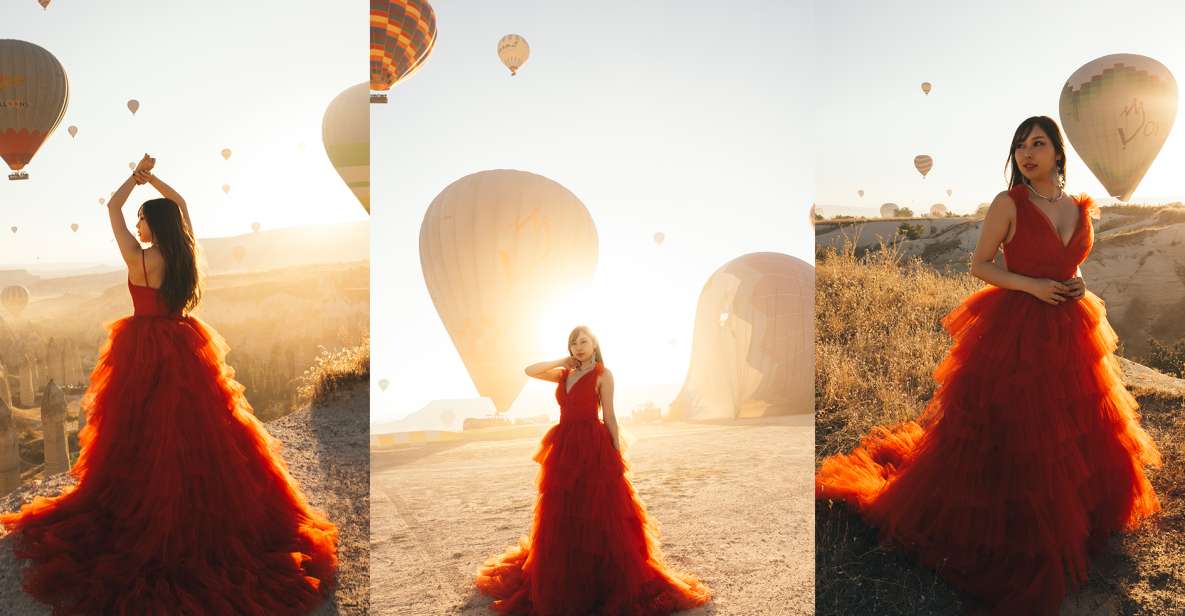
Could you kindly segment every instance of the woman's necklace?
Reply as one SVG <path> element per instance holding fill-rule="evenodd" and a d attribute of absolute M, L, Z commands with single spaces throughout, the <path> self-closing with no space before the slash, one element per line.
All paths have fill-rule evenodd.
<path fill-rule="evenodd" d="M 1063 196 L 1061 187 L 1057 187 L 1057 192 L 1055 197 L 1048 197 L 1044 195 L 1038 191 L 1030 184 L 1026 182 L 1026 186 L 1037 196 L 1044 200 L 1048 203 L 1053 203 L 1058 200 Z"/>

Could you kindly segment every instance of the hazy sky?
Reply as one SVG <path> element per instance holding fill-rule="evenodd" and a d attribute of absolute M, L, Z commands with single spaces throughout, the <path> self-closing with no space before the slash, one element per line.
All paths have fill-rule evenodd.
<path fill-rule="evenodd" d="M 368 3 L 364 0 L 335 1 L 301 0 L 166 2 L 144 0 L 54 1 L 46 12 L 33 0 L 6 0 L 0 4 L 0 38 L 18 38 L 47 48 L 63 65 L 69 78 L 70 101 L 63 121 L 28 166 L 29 181 L 0 181 L 0 268 L 58 262 L 120 262 L 99 197 L 107 198 L 130 173 L 127 165 L 148 151 L 158 157 L 157 174 L 187 197 L 199 237 L 249 234 L 252 221 L 271 228 L 366 219 L 366 214 L 328 162 L 321 140 L 322 113 L 331 100 L 346 87 L 368 80 Z M 136 204 L 157 195 L 152 188 L 136 188 L 124 211 L 132 218 Z M 125 105 L 133 97 L 142 104 L 134 118 Z M 229 162 L 218 154 L 225 147 L 234 150 Z M 80 128 L 74 140 L 65 130 L 71 124 Z M 232 186 L 228 196 L 221 192 L 223 183 Z M 78 233 L 71 233 L 70 223 L 80 224 Z"/>
<path fill-rule="evenodd" d="M 598 229 L 600 259 L 595 281 L 582 298 L 554 310 L 544 327 L 557 344 L 542 360 L 563 356 L 568 329 L 585 322 L 597 331 L 621 388 L 681 383 L 687 371 L 696 301 L 706 279 L 729 260 L 750 252 L 776 250 L 813 263 L 813 237 L 807 214 L 813 200 L 814 150 L 805 146 L 814 125 L 816 41 L 810 2 L 609 2 L 587 3 L 470 0 L 435 3 L 439 32 L 435 48 L 422 70 L 392 90 L 390 105 L 373 107 L 372 374 L 391 383 L 385 392 L 372 386 L 372 422 L 402 418 L 433 399 L 470 398 L 477 394 L 424 286 L 419 257 L 419 229 L 428 204 L 448 183 L 477 171 L 499 168 L 521 169 L 547 176 L 571 190 L 587 206 Z M 496 42 L 508 32 L 523 35 L 531 46 L 531 57 L 515 78 L 497 60 Z M 520 399 L 547 400 L 553 387 L 536 381 Z M 667 238 L 660 248 L 651 238 L 661 230 Z"/>
<path fill-rule="evenodd" d="M 885 201 L 924 207 L 943 201 L 958 211 L 970 211 L 1005 188 L 1004 165 L 1012 133 L 1021 120 L 1034 114 L 1058 118 L 1058 97 L 1067 78 L 1082 65 L 1098 57 L 1115 53 L 1134 53 L 1154 57 L 1175 74 L 1179 89 L 1185 76 L 1185 46 L 1181 42 L 1181 29 L 1185 21 L 1185 1 L 1146 1 L 1023 2 L 1012 0 L 985 3 L 921 1 L 902 3 L 838 1 L 817 4 L 820 79 L 816 84 L 820 116 L 818 204 L 877 207 Z M 1181 171 L 1185 166 L 1185 128 L 1179 116 L 1162 150 L 1133 196 L 1132 202 L 1185 200 Z M 1109 196 L 1075 152 L 1070 151 L 1067 188 L 1100 198 Z M 913 156 L 924 153 L 934 157 L 934 167 L 925 180 L 913 167 Z M 924 80 L 934 84 L 928 98 L 919 87 Z M 946 188 L 955 190 L 952 199 L 945 195 Z M 857 194 L 858 188 L 867 191 L 863 200 Z"/>

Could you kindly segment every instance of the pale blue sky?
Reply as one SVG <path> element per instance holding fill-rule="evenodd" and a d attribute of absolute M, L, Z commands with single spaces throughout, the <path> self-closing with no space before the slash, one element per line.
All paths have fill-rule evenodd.
<path fill-rule="evenodd" d="M 30 181 L 0 183 L 0 268 L 51 262 L 119 262 L 100 197 L 108 197 L 129 173 L 127 166 L 147 150 L 158 157 L 157 173 L 187 197 L 199 237 L 249 234 L 252 221 L 269 228 L 361 220 L 367 216 L 328 162 L 321 141 L 321 116 L 328 103 L 346 87 L 368 80 L 368 3 L 363 0 L 324 2 L 312 0 L 165 2 L 148 0 L 54 1 L 46 12 L 33 0 L 6 0 L 0 4 L 0 37 L 26 40 L 46 48 L 65 66 L 70 82 L 70 103 L 63 121 L 29 165 Z M 138 188 L 124 210 L 133 217 L 135 204 L 157 195 L 149 188 Z M 124 105 L 129 98 L 137 98 L 142 106 L 134 118 Z M 218 153 L 226 146 L 235 152 L 227 162 Z M 65 130 L 71 123 L 80 129 L 75 140 Z M 222 184 L 231 184 L 229 197 L 221 191 Z M 76 234 L 68 228 L 74 222 L 81 226 Z M 7 228 L 20 226 L 15 236 Z"/>
<path fill-rule="evenodd" d="M 945 202 L 956 211 L 969 211 L 1005 188 L 1004 165 L 1012 133 L 1021 120 L 1034 114 L 1058 118 L 1058 100 L 1063 83 L 1080 66 L 1098 57 L 1115 53 L 1136 53 L 1157 59 L 1173 72 L 1180 88 L 1185 75 L 1185 46 L 1182 42 L 1185 2 L 1144 0 L 1067 2 L 940 2 L 929 0 L 902 3 L 840 1 L 817 3 L 820 121 L 818 204 L 877 207 L 886 201 L 927 208 L 935 202 Z M 1132 202 L 1185 200 L 1181 169 L 1185 167 L 1185 128 L 1179 116 L 1164 147 L 1137 190 Z M 1101 198 L 1109 196 L 1075 153 L 1070 152 L 1068 189 Z M 913 167 L 913 156 L 923 153 L 933 156 L 935 165 L 925 180 Z M 934 83 L 928 98 L 919 87 L 924 80 Z M 866 190 L 863 200 L 855 191 Z"/>
<path fill-rule="evenodd" d="M 589 209 L 600 235 L 600 261 L 589 304 L 554 315 L 555 356 L 564 355 L 564 338 L 571 326 L 583 321 L 596 328 L 620 382 L 631 384 L 681 384 L 688 365 L 692 324 L 699 291 L 711 273 L 731 259 L 754 251 L 778 251 L 813 262 L 813 237 L 807 214 L 813 199 L 813 149 L 804 146 L 814 125 L 816 43 L 811 4 L 803 1 L 687 2 L 589 2 L 435 1 L 439 31 L 435 50 L 419 72 L 392 90 L 389 105 L 373 107 L 372 375 L 391 382 L 386 392 L 372 386 L 372 422 L 402 418 L 434 399 L 475 397 L 476 392 L 434 308 L 422 279 L 418 245 L 419 228 L 427 206 L 445 186 L 464 175 L 491 168 L 515 168 L 544 175 L 568 187 Z M 513 79 L 495 56 L 498 39 L 509 32 L 523 35 L 531 46 L 531 58 Z M 531 384 L 525 396 L 546 397 L 546 384 Z M 661 249 L 651 239 L 660 230 L 667 236 Z"/>

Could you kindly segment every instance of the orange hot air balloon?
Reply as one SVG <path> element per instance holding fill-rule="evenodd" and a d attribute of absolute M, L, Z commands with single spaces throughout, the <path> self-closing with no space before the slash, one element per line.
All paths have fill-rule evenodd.
<path fill-rule="evenodd" d="M 665 239 L 665 233 L 659 232 L 654 234 L 654 240 L 657 245 L 661 246 Z"/>
<path fill-rule="evenodd" d="M 139 108 L 140 104 L 136 99 L 132 99 L 127 102 L 127 107 L 134 116 Z"/>
<path fill-rule="evenodd" d="M 0 305 L 3 305 L 10 313 L 19 318 L 29 303 L 30 294 L 26 288 L 20 285 L 12 285 L 4 288 L 0 293 Z"/>
<path fill-rule="evenodd" d="M 371 26 L 370 89 L 379 92 L 388 90 L 395 84 L 409 77 L 420 68 L 431 52 L 436 40 L 436 20 L 435 13 L 430 4 L 424 0 L 371 0 L 370 22 Z M 386 102 L 385 94 L 372 97 L 372 102 Z"/>
<path fill-rule="evenodd" d="M 224 160 L 228 160 L 231 156 L 232 152 L 230 149 L 223 149 L 222 151 L 221 149 L 221 154 L 224 159 Z"/>
<path fill-rule="evenodd" d="M 43 9 L 47 9 L 49 5 L 51 2 L 51 0 L 38 0 L 38 2 Z"/>
<path fill-rule="evenodd" d="M 77 126 L 70 125 L 67 130 L 69 134 L 70 134 L 72 138 L 76 137 L 78 130 Z"/>
<path fill-rule="evenodd" d="M 257 222 L 253 222 L 251 226 L 253 232 L 259 232 L 260 228 L 261 228 L 261 224 Z"/>
<path fill-rule="evenodd" d="M 929 82 L 924 82 L 921 84 L 921 88 L 925 95 L 929 94 L 932 88 L 932 84 Z"/>
<path fill-rule="evenodd" d="M 34 44 L 14 39 L 1 39 L 0 44 L 0 156 L 14 172 L 9 179 L 25 179 L 29 176 L 22 171 L 63 118 L 68 102 L 68 78 L 60 62 L 46 50 Z"/>
<path fill-rule="evenodd" d="M 924 179 L 933 166 L 933 160 L 931 156 L 927 155 L 919 155 L 914 158 L 914 164 L 919 173 L 920 172 Z"/>
<path fill-rule="evenodd" d="M 79 226 L 77 223 L 73 223 L 69 226 L 73 232 L 77 232 Z"/>
<path fill-rule="evenodd" d="M 228 194 L 230 190 L 230 185 L 226 184 L 224 184 L 221 188 L 224 193 L 224 194 Z"/>

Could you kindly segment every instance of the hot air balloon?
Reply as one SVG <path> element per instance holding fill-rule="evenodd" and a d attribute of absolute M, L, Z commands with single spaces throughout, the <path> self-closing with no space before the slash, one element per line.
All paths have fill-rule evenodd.
<path fill-rule="evenodd" d="M 500 39 L 497 46 L 497 53 L 502 62 L 511 71 L 512 76 L 516 75 L 517 71 L 528 59 L 530 52 L 529 46 L 526 39 L 516 34 L 508 34 Z"/>
<path fill-rule="evenodd" d="M 654 240 L 657 245 L 661 246 L 665 239 L 665 234 L 662 232 L 658 232 L 654 234 Z"/>
<path fill-rule="evenodd" d="M 106 201 L 106 199 L 101 197 L 98 200 L 98 201 L 100 205 L 104 205 Z"/>
<path fill-rule="evenodd" d="M 1098 58 L 1086 64 L 1073 73 L 1063 87 L 1058 105 L 1062 125 L 1073 147 L 1110 195 L 1128 202 L 1162 147 L 1174 123 L 1177 110 L 1178 92 L 1174 77 L 1164 65 L 1154 59 L 1134 54 L 1116 54 Z"/>
<path fill-rule="evenodd" d="M 10 229 L 13 234 L 17 233 L 18 229 L 18 227 L 16 226 L 11 226 Z"/>
<path fill-rule="evenodd" d="M 226 184 L 222 185 L 221 190 L 225 193 L 223 194 L 228 194 L 230 190 L 230 186 L 229 184 Z"/>
<path fill-rule="evenodd" d="M 79 226 L 77 223 L 73 223 L 69 226 L 73 232 L 77 232 Z"/>
<path fill-rule="evenodd" d="M 925 95 L 929 96 L 928 95 L 932 88 L 932 84 L 929 82 L 922 82 L 921 88 Z"/>
<path fill-rule="evenodd" d="M 369 213 L 370 181 L 370 145 L 369 108 L 367 102 L 367 83 L 361 83 L 346 89 L 333 99 L 324 113 L 322 128 L 323 143 L 328 157 L 334 168 L 365 210 Z"/>
<path fill-rule="evenodd" d="M 895 217 L 898 207 L 895 203 L 884 203 L 880 208 L 880 213 L 881 217 L 888 218 Z"/>
<path fill-rule="evenodd" d="M 136 99 L 132 99 L 127 102 L 127 107 L 134 116 L 139 108 L 140 104 Z"/>
<path fill-rule="evenodd" d="M 919 155 L 914 157 L 914 163 L 915 167 L 922 175 L 924 179 L 933 166 L 933 159 L 928 155 Z"/>
<path fill-rule="evenodd" d="M 572 288 L 588 284 L 595 270 L 598 250 L 597 233 L 589 212 L 575 195 L 553 180 L 527 172 L 511 170 L 488 170 L 465 176 L 446 187 L 429 205 L 420 230 L 420 257 L 425 283 L 435 306 L 479 394 L 491 399 L 499 413 L 509 408 L 527 379 L 521 368 L 537 358 L 555 352 L 557 340 L 539 340 L 538 327 L 554 301 L 564 298 Z"/>
<path fill-rule="evenodd" d="M 237 264 L 241 264 L 244 259 L 246 255 L 246 250 L 244 246 L 240 245 L 235 245 L 232 249 L 232 257 Z"/>
<path fill-rule="evenodd" d="M 930 213 L 932 217 L 944 217 L 947 213 L 947 209 L 945 205 L 941 203 L 938 203 L 931 206 Z"/>
<path fill-rule="evenodd" d="M 2 305 L 14 316 L 18 318 L 22 315 L 29 302 L 30 295 L 28 290 L 24 287 L 20 285 L 12 285 L 4 288 L 0 293 L 0 305 Z"/>
<path fill-rule="evenodd" d="M 371 0 L 370 22 L 371 26 L 370 89 L 379 92 L 387 91 L 395 84 L 409 77 L 421 67 L 431 52 L 436 39 L 436 20 L 434 11 L 429 3 L 424 0 Z M 387 101 L 385 94 L 374 94 L 370 102 L 383 103 Z"/>
<path fill-rule="evenodd" d="M 385 379 L 380 379 L 378 383 L 381 389 L 381 390 L 385 391 L 389 385 L 389 380 Z"/>
<path fill-rule="evenodd" d="M 67 130 L 69 134 L 70 134 L 72 138 L 76 137 L 78 130 L 77 126 L 72 125 L 70 126 L 69 126 Z"/>
<path fill-rule="evenodd" d="M 856 191 L 858 192 L 858 196 L 862 198 L 864 196 L 865 192 L 863 189 Z"/>
<path fill-rule="evenodd" d="M 132 162 L 129 162 L 128 165 L 129 169 L 134 171 L 136 166 L 136 163 Z"/>
<path fill-rule="evenodd" d="M 50 4 L 51 0 L 38 0 L 38 3 L 42 6 L 43 10 L 48 8 L 49 4 Z"/>
<path fill-rule="evenodd" d="M 221 150 L 221 156 L 225 159 L 223 160 L 228 160 L 231 156 L 232 152 L 230 149 L 226 148 Z"/>
<path fill-rule="evenodd" d="M 948 197 L 953 195 L 953 193 L 952 189 L 948 189 L 947 188 L 946 193 L 948 196 Z"/>
<path fill-rule="evenodd" d="M 730 261 L 713 274 L 702 289 L 696 312 L 690 368 L 681 391 L 670 407 L 671 417 L 689 419 L 715 419 L 813 413 L 814 403 L 814 268 L 802 260 L 781 253 L 751 253 Z"/>
<path fill-rule="evenodd" d="M 60 122 L 68 105 L 68 80 L 63 67 L 53 55 L 35 44 L 13 39 L 0 39 L 0 155 L 13 172 L 9 180 L 28 179 L 28 174 L 22 171 Z"/>
<path fill-rule="evenodd" d="M 261 227 L 260 223 L 256 222 L 253 222 L 251 226 L 252 230 L 257 233 L 260 229 Z"/>

